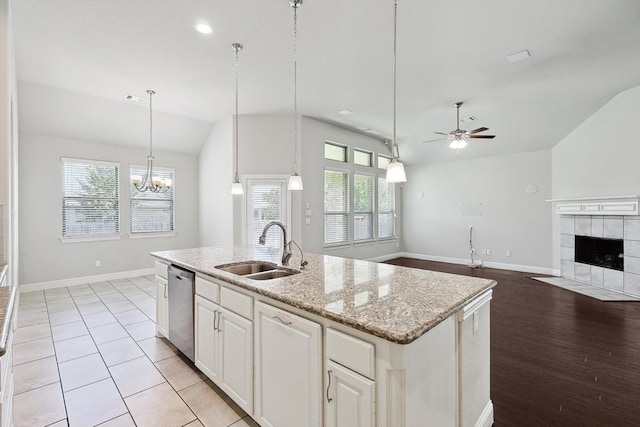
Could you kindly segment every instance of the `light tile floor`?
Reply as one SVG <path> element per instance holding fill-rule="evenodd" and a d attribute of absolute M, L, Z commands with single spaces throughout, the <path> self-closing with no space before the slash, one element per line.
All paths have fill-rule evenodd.
<path fill-rule="evenodd" d="M 258 425 L 164 339 L 155 337 L 155 289 L 154 276 L 144 276 L 21 294 L 18 315 L 18 322 L 14 337 L 14 427 L 33 426 L 99 426 L 179 427 L 183 426 L 254 427 Z"/>

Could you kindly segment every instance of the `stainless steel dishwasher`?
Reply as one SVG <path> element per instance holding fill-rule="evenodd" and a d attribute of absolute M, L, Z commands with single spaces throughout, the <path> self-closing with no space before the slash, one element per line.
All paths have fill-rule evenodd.
<path fill-rule="evenodd" d="M 173 343 L 180 351 L 193 362 L 195 357 L 194 344 L 194 296 L 195 290 L 194 283 L 195 273 L 170 265 L 168 268 L 168 290 L 169 324 L 169 341 Z"/>

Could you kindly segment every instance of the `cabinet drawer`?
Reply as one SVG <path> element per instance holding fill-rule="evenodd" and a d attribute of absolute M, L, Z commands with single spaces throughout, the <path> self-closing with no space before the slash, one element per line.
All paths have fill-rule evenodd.
<path fill-rule="evenodd" d="M 155 273 L 156 275 L 165 279 L 168 279 L 168 274 L 167 269 L 168 265 L 164 263 L 157 261 L 155 263 Z"/>
<path fill-rule="evenodd" d="M 375 348 L 372 344 L 353 337 L 333 329 L 327 327 L 326 332 L 326 344 L 327 358 L 339 363 L 344 366 L 363 375 L 368 378 L 375 379 Z"/>
<path fill-rule="evenodd" d="M 196 294 L 197 294 L 215 303 L 219 303 L 220 286 L 218 284 L 198 276 L 196 276 L 196 283 L 195 281 L 196 289 Z"/>
<path fill-rule="evenodd" d="M 220 292 L 220 305 L 225 308 L 248 319 L 252 319 L 252 315 L 253 309 L 252 304 L 253 300 L 252 297 L 243 294 L 223 286 Z"/>

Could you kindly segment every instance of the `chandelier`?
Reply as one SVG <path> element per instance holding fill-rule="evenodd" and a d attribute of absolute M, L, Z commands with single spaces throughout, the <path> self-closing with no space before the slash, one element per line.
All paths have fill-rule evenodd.
<path fill-rule="evenodd" d="M 147 167 L 146 174 L 144 178 L 138 175 L 131 176 L 131 182 L 135 189 L 140 192 L 144 192 L 148 191 L 156 193 L 166 193 L 172 188 L 172 180 L 168 178 L 153 177 L 153 162 L 155 159 L 152 150 L 152 136 L 153 120 L 152 97 L 155 93 L 154 89 L 145 91 L 149 94 L 150 125 L 149 132 L 149 154 L 147 158 Z"/>

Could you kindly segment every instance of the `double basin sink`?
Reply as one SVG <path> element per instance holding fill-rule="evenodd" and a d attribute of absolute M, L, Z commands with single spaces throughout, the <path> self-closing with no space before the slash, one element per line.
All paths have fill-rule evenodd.
<path fill-rule="evenodd" d="M 254 280 L 267 280 L 285 277 L 300 273 L 300 271 L 279 266 L 272 263 L 260 261 L 245 261 L 236 263 L 226 264 L 213 267 L 239 276 L 241 276 Z"/>

